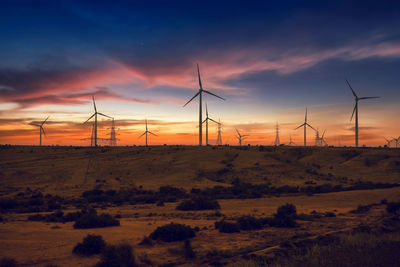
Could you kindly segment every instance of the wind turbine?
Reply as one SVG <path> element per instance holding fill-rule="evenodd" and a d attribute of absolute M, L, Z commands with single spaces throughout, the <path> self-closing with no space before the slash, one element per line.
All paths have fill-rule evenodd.
<path fill-rule="evenodd" d="M 42 131 L 43 133 L 46 137 L 46 134 L 44 130 L 43 126 L 47 120 L 48 120 L 49 116 L 40 124 L 35 124 L 31 123 L 31 125 L 39 127 L 40 133 L 40 147 L 42 144 Z"/>
<path fill-rule="evenodd" d="M 315 131 L 316 131 L 309 123 L 308 125 L 307 118 L 307 107 L 306 109 L 305 118 L 305 122 L 296 128 L 294 129 L 296 130 L 301 127 L 304 127 L 304 145 L 305 147 L 307 143 L 306 142 L 306 130 L 307 126 L 314 130 Z"/>
<path fill-rule="evenodd" d="M 391 140 L 390 140 L 385 137 L 383 137 L 387 143 L 387 147 L 389 148 L 390 147 L 390 143 L 395 140 L 394 139 L 394 138 Z"/>
<path fill-rule="evenodd" d="M 109 116 L 99 112 L 97 112 L 96 104 L 95 103 L 94 96 L 92 97 L 94 108 L 95 113 L 86 120 L 83 124 L 87 123 L 90 119 L 94 117 L 95 118 L 94 127 L 94 137 L 95 147 L 97 147 L 97 115 L 100 115 L 108 118 L 113 119 L 113 118 Z"/>
<path fill-rule="evenodd" d="M 323 144 L 328 145 L 324 138 L 324 136 L 326 131 L 325 129 L 321 137 L 321 147 Z"/>
<path fill-rule="evenodd" d="M 225 99 L 208 91 L 203 89 L 202 86 L 199 68 L 199 66 L 197 63 L 197 68 L 199 83 L 199 91 L 182 107 L 184 107 L 189 103 L 195 98 L 198 96 L 199 96 L 199 138 L 199 146 L 203 145 L 202 144 L 202 94 L 203 92 L 224 100 L 226 100 Z"/>
<path fill-rule="evenodd" d="M 208 122 L 209 120 L 217 124 L 218 126 L 219 124 L 220 123 L 214 120 L 208 116 L 208 111 L 207 102 L 206 105 L 206 119 L 201 123 L 206 123 L 206 145 L 210 144 L 208 142 Z"/>
<path fill-rule="evenodd" d="M 393 139 L 394 142 L 395 140 L 395 147 L 398 148 L 398 144 L 400 140 L 400 136 L 397 138 L 392 137 Z"/>
<path fill-rule="evenodd" d="M 235 128 L 238 136 L 237 137 L 239 142 L 239 146 L 243 145 L 242 144 L 242 140 L 243 142 L 247 137 L 249 135 L 241 135 L 239 131 Z"/>
<path fill-rule="evenodd" d="M 138 137 L 140 138 L 144 135 L 146 135 L 146 148 L 148 145 L 148 136 L 147 134 L 149 133 L 155 136 L 157 136 L 157 135 L 148 130 L 147 122 L 147 118 L 145 121 L 146 127 L 146 131 L 141 135 Z"/>
<path fill-rule="evenodd" d="M 355 146 L 358 147 L 358 101 L 361 100 L 370 99 L 379 98 L 381 97 L 358 97 L 357 95 L 351 86 L 348 80 L 346 78 L 346 81 L 354 96 L 355 101 L 355 105 L 353 111 L 353 112 L 350 120 L 351 122 L 355 112 Z"/>

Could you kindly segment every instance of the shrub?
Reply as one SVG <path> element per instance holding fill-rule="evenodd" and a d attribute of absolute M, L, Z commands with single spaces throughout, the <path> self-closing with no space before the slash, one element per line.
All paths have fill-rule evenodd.
<path fill-rule="evenodd" d="M 240 232 L 240 228 L 238 224 L 237 223 L 233 223 L 225 221 L 226 220 L 222 220 L 218 222 L 215 222 L 215 228 L 219 230 L 219 232 L 226 233 L 233 233 Z"/>
<path fill-rule="evenodd" d="M 276 216 L 269 222 L 270 226 L 277 227 L 287 227 L 291 228 L 292 227 L 296 227 L 297 225 L 297 223 L 293 217 L 286 216 L 284 217 L 276 217 Z"/>
<path fill-rule="evenodd" d="M 165 242 L 169 242 L 185 240 L 186 239 L 195 237 L 195 231 L 189 226 L 181 224 L 180 224 L 171 223 L 166 225 L 158 227 L 156 230 L 151 233 L 149 237 L 154 240 L 161 240 Z"/>
<path fill-rule="evenodd" d="M 296 207 L 292 204 L 288 203 L 279 207 L 278 206 L 277 213 L 273 216 L 275 217 L 268 222 L 270 226 L 279 227 L 296 227 L 298 223 L 294 220 L 297 218 Z"/>
<path fill-rule="evenodd" d="M 121 267 L 119 266 L 128 267 L 133 267 L 138 266 L 135 261 L 135 256 L 134 258 L 132 247 L 128 244 L 122 244 L 118 245 L 110 245 L 106 246 L 101 255 L 101 261 L 97 264 L 94 266 L 99 267 Z"/>
<path fill-rule="evenodd" d="M 145 236 L 141 242 L 140 241 L 139 245 L 146 246 L 153 246 L 153 242 L 149 237 Z"/>
<path fill-rule="evenodd" d="M 279 217 L 292 216 L 296 216 L 296 206 L 292 204 L 288 203 L 287 204 L 280 206 L 277 210 L 277 214 L 275 215 Z"/>
<path fill-rule="evenodd" d="M 105 241 L 103 240 L 102 236 L 98 235 L 91 235 L 89 234 L 84 238 L 82 243 L 78 243 L 73 249 L 73 253 L 83 255 L 88 255 L 86 256 L 97 254 L 99 254 L 106 245 Z"/>
<path fill-rule="evenodd" d="M 15 259 L 6 257 L 3 257 L 0 261 L 0 267 L 16 267 L 17 265 L 17 263 Z"/>
<path fill-rule="evenodd" d="M 220 209 L 220 206 L 217 200 L 208 198 L 206 197 L 196 197 L 189 200 L 185 200 L 180 203 L 176 208 L 178 210 L 182 210 L 186 211 L 191 210 L 205 210 Z"/>
<path fill-rule="evenodd" d="M 386 209 L 388 213 L 396 214 L 397 213 L 400 211 L 400 202 L 391 202 L 387 204 L 387 208 Z"/>
<path fill-rule="evenodd" d="M 350 211 L 352 213 L 357 214 L 364 213 L 368 212 L 371 208 L 373 206 L 369 205 L 358 205 L 357 209 Z"/>
<path fill-rule="evenodd" d="M 237 224 L 239 225 L 240 230 L 256 230 L 261 229 L 265 226 L 264 225 L 261 219 L 258 219 L 252 216 L 242 216 L 237 220 Z"/>
<path fill-rule="evenodd" d="M 119 226 L 120 222 L 112 217 L 111 215 L 107 214 L 95 215 L 97 214 L 84 214 L 76 220 L 74 225 L 72 226 L 76 229 L 98 228 L 100 227 Z"/>

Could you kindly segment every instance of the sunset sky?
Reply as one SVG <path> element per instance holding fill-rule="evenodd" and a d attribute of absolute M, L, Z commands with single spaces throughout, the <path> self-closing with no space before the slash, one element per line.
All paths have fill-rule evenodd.
<path fill-rule="evenodd" d="M 50 116 L 45 126 L 47 137 L 42 140 L 44 145 L 88 145 L 90 141 L 81 139 L 90 137 L 92 123 L 82 124 L 93 113 L 92 94 L 95 98 L 98 111 L 115 118 L 120 145 L 144 144 L 144 138 L 138 139 L 145 129 L 144 120 L 148 119 L 149 129 L 159 137 L 149 137 L 149 144 L 198 144 L 198 101 L 182 107 L 198 90 L 196 63 L 200 64 L 203 88 L 226 98 L 226 102 L 207 95 L 203 98 L 208 104 L 210 117 L 223 123 L 222 143 L 236 144 L 235 127 L 249 136 L 247 143 L 269 145 L 275 140 L 275 123 L 280 122 L 280 141 L 287 144 L 290 134 L 295 143 L 301 145 L 303 140 L 303 130 L 293 130 L 303 122 L 306 106 L 310 125 L 322 131 L 326 129 L 326 141 L 331 145 L 354 145 L 354 123 L 350 119 L 354 104 L 354 98 L 346 83 L 347 78 L 359 96 L 381 96 L 381 98 L 361 101 L 359 107 L 360 145 L 376 146 L 385 144 L 383 137 L 400 136 L 400 2 L 393 1 L 95 1 L 54 0 L 50 1 L 0 0 L 0 144 L 18 144 L 37 145 L 39 141 L 39 129 L 29 124 L 39 122 Z M 108 138 L 110 119 L 99 118 L 99 137 Z M 216 125 L 210 124 L 210 143 L 215 144 L 217 136 Z M 309 130 L 308 141 L 313 144 L 315 133 Z"/>

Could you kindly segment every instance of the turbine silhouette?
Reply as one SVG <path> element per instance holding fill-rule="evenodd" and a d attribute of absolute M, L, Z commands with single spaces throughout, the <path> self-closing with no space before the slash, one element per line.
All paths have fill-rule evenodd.
<path fill-rule="evenodd" d="M 43 133 L 46 137 L 47 137 L 45 132 L 43 126 L 46 122 L 48 120 L 49 116 L 40 124 L 35 124 L 31 123 L 31 125 L 39 127 L 40 135 L 40 147 L 42 144 L 42 131 Z"/>
<path fill-rule="evenodd" d="M 141 135 L 138 137 L 140 138 L 144 135 L 146 135 L 146 148 L 148 145 L 148 133 L 153 134 L 151 135 L 157 136 L 157 135 L 148 130 L 147 119 L 145 121 L 146 128 L 145 132 Z"/>
<path fill-rule="evenodd" d="M 352 113 L 350 121 L 352 121 L 352 119 L 355 113 L 355 146 L 358 147 L 358 131 L 359 133 L 358 126 L 358 101 L 361 100 L 370 99 L 379 98 L 381 97 L 358 97 L 357 95 L 351 86 L 348 80 L 346 78 L 346 81 L 348 85 L 354 96 L 355 101 L 355 105 Z"/>
<path fill-rule="evenodd" d="M 206 123 L 206 145 L 208 145 L 209 144 L 208 139 L 208 122 L 209 120 L 217 124 L 218 126 L 219 124 L 220 123 L 214 120 L 208 116 L 208 111 L 207 102 L 206 104 L 206 119 L 201 123 Z"/>
<path fill-rule="evenodd" d="M 309 127 L 315 131 L 316 131 L 309 123 L 308 125 L 307 118 L 307 107 L 306 109 L 305 118 L 305 122 L 296 128 L 294 129 L 296 130 L 301 127 L 304 127 L 304 145 L 305 147 L 307 143 L 306 140 L 306 130 L 307 126 Z"/>
<path fill-rule="evenodd" d="M 198 96 L 199 96 L 199 138 L 199 146 L 203 145 L 202 144 L 202 94 L 203 92 L 224 100 L 226 100 L 225 99 L 202 88 L 202 84 L 200 75 L 199 66 L 197 63 L 197 68 L 199 84 L 199 91 L 182 107 L 184 107 L 188 104 L 195 98 Z"/>
<path fill-rule="evenodd" d="M 97 110 L 94 98 L 94 96 L 92 96 L 92 97 L 94 108 L 95 113 L 86 120 L 83 124 L 87 123 L 88 121 L 94 117 L 95 118 L 94 127 L 94 139 L 95 147 L 97 147 L 97 124 L 98 120 L 97 119 L 97 115 L 100 115 L 108 118 L 113 119 L 113 118 L 109 116 L 99 112 Z"/>

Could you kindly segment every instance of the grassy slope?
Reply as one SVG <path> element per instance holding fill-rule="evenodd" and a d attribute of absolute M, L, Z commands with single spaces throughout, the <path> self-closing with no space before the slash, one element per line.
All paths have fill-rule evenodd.
<path fill-rule="evenodd" d="M 185 188 L 214 186 L 218 184 L 226 185 L 236 178 L 253 183 L 270 182 L 274 185 L 304 185 L 304 181 L 313 181 L 317 183 L 349 183 L 359 180 L 379 182 L 400 182 L 400 150 L 389 149 L 318 148 L 284 147 L 267 147 L 261 152 L 256 146 L 244 151 L 234 147 L 153 147 L 149 148 L 137 147 L 100 148 L 96 150 L 89 148 L 57 147 L 13 147 L 9 149 L 2 148 L 0 152 L 0 187 L 3 192 L 21 190 L 28 186 L 59 194 L 74 194 L 101 184 L 105 188 L 117 188 L 143 185 L 145 188 L 154 189 L 167 184 Z M 225 169 L 230 169 L 222 174 L 217 172 Z"/>

